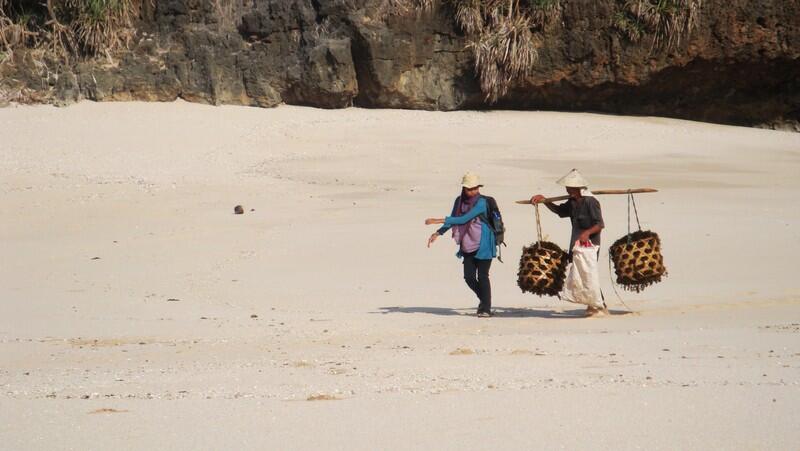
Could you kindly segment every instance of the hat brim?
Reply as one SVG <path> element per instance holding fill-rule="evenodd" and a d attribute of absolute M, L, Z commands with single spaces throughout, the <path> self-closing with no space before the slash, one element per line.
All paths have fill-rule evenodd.
<path fill-rule="evenodd" d="M 462 187 L 465 188 L 470 189 L 483 187 L 483 185 L 481 184 L 477 185 L 469 186 L 465 184 L 462 184 Z"/>

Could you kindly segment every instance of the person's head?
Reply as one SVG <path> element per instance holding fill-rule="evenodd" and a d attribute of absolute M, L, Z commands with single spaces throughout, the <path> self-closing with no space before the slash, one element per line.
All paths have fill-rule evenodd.
<path fill-rule="evenodd" d="M 575 187 L 566 187 L 566 190 L 569 196 L 574 199 L 577 199 L 581 197 L 581 192 L 583 188 Z"/>
<path fill-rule="evenodd" d="M 558 184 L 566 187 L 567 192 L 571 198 L 576 199 L 580 198 L 582 190 L 588 188 L 588 182 L 576 169 L 572 169 L 569 173 L 557 181 Z"/>
<path fill-rule="evenodd" d="M 480 182 L 480 177 L 476 174 L 472 173 L 468 171 L 462 178 L 462 195 L 466 197 L 473 197 L 478 195 L 482 186 Z"/>
<path fill-rule="evenodd" d="M 476 186 L 471 188 L 462 187 L 462 195 L 466 197 L 471 197 L 469 198 L 476 196 L 480 194 L 480 186 Z"/>

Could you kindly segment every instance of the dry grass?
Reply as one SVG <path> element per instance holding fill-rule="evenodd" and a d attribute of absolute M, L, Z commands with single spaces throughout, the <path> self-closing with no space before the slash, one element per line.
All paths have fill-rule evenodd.
<path fill-rule="evenodd" d="M 33 104 L 42 103 L 44 96 L 41 92 L 35 91 L 25 87 L 0 87 L 0 106 L 5 106 L 12 103 L 21 104 Z"/>
<path fill-rule="evenodd" d="M 697 26 L 702 5 L 702 0 L 626 0 L 621 11 L 615 18 L 613 26 L 632 42 L 638 42 L 646 33 L 653 37 L 651 49 L 662 48 L 669 49 L 679 46 L 683 39 L 690 34 Z"/>
<path fill-rule="evenodd" d="M 533 20 L 528 16 L 523 14 L 507 13 L 499 7 L 489 13 L 490 20 L 486 22 L 477 38 L 469 41 L 466 47 L 472 50 L 474 59 L 475 69 L 479 76 L 481 89 L 488 101 L 494 102 L 506 94 L 515 81 L 524 78 L 530 72 L 538 58 L 537 41 L 531 29 Z"/>
<path fill-rule="evenodd" d="M 472 52 L 476 72 L 480 81 L 481 89 L 488 101 L 493 103 L 507 94 L 510 88 L 518 81 L 525 78 L 535 66 L 542 40 L 538 35 L 544 30 L 545 26 L 560 14 L 560 0 L 446 0 L 446 4 L 452 12 L 459 28 L 465 33 L 467 40 L 466 48 Z M 418 17 L 422 14 L 436 9 L 439 5 L 437 0 L 384 0 L 380 9 L 389 14 L 405 16 L 414 14 Z"/>
<path fill-rule="evenodd" d="M 561 5 L 559 0 L 529 0 L 530 6 L 530 13 L 535 23 L 543 27 L 552 22 L 560 16 L 561 10 Z"/>
<path fill-rule="evenodd" d="M 241 0 L 213 0 L 213 5 L 218 18 L 218 27 L 223 30 L 237 28 L 241 23 L 241 15 L 238 13 Z"/>
<path fill-rule="evenodd" d="M 0 0 L 0 48 L 8 50 L 21 47 L 34 48 L 43 47 L 49 49 L 52 53 L 67 59 L 72 55 L 79 56 L 107 55 L 119 49 L 129 47 L 136 34 L 135 24 L 139 17 L 144 2 L 148 2 L 152 5 L 155 0 L 48 0 L 34 3 L 21 0 Z"/>
<path fill-rule="evenodd" d="M 480 34 L 483 30 L 485 25 L 482 10 L 481 0 L 464 0 L 456 3 L 455 14 L 455 18 L 457 23 L 465 34 L 469 36 L 475 36 Z"/>
<path fill-rule="evenodd" d="M 52 2 L 59 2 L 59 7 L 55 9 L 68 19 L 69 27 L 77 43 L 85 53 L 96 55 L 116 50 L 120 48 L 127 48 L 135 35 L 134 22 L 137 18 L 142 4 L 142 0 L 48 0 Z"/>
<path fill-rule="evenodd" d="M 636 43 L 640 41 L 646 31 L 642 25 L 636 20 L 631 18 L 624 12 L 618 12 L 615 16 L 613 26 L 631 42 Z"/>
<path fill-rule="evenodd" d="M 8 5 L 7 1 L 0 0 L 0 48 L 4 53 L 6 57 L 5 59 L 9 59 L 15 48 L 20 46 L 29 44 L 32 38 L 36 38 L 36 33 L 29 31 L 27 27 L 27 19 L 21 16 L 16 22 L 9 16 L 6 9 Z M 3 58 L 0 58 L 0 64 L 2 64 Z"/>
<path fill-rule="evenodd" d="M 437 0 L 382 0 L 375 10 L 374 17 L 381 20 L 391 16 L 413 16 L 420 17 L 422 14 L 433 11 L 441 3 Z"/>

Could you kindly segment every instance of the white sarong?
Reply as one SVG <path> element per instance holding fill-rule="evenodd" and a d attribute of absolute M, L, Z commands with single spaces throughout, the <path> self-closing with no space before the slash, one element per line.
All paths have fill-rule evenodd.
<path fill-rule="evenodd" d="M 561 296 L 566 301 L 585 305 L 600 309 L 604 307 L 600 290 L 598 255 L 599 247 L 594 245 L 587 247 L 582 247 L 576 242 L 573 247 L 572 252 L 572 261 L 567 270 L 565 283 Z"/>

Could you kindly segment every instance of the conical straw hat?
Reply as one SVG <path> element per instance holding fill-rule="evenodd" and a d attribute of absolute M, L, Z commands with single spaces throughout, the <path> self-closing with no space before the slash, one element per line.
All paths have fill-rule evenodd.
<path fill-rule="evenodd" d="M 462 187 L 468 188 L 472 188 L 482 186 L 480 179 L 478 175 L 468 171 L 462 178 Z"/>
<path fill-rule="evenodd" d="M 569 173 L 557 181 L 556 183 L 563 186 L 575 188 L 586 188 L 589 184 L 587 180 L 579 173 L 577 169 L 572 169 Z"/>

